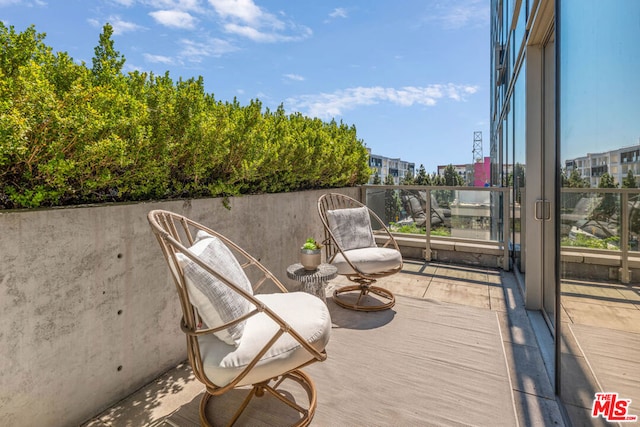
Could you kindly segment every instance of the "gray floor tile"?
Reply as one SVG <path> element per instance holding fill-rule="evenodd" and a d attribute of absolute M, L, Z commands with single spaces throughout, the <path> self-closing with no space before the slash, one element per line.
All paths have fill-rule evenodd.
<path fill-rule="evenodd" d="M 504 341 L 522 345 L 537 345 L 536 337 L 527 317 L 526 313 L 518 312 L 513 312 L 505 313 L 499 312 L 498 314 L 500 322 Z"/>
<path fill-rule="evenodd" d="M 459 282 L 443 281 L 434 278 L 431 283 L 425 294 L 425 298 L 433 299 L 445 302 L 460 304 L 490 309 L 489 293 L 487 287 L 477 286 Z"/>
<path fill-rule="evenodd" d="M 609 423 L 600 417 L 594 419 L 591 415 L 591 410 L 588 408 L 581 407 L 568 404 L 565 404 L 565 409 L 574 426 L 584 427 L 582 426 L 597 427 L 610 427 L 615 424 Z"/>
<path fill-rule="evenodd" d="M 532 346 L 515 344 L 505 345 L 505 350 L 508 360 L 512 361 L 509 366 L 512 383 L 514 390 L 549 399 L 554 399 L 555 394 L 551 381 L 547 375 L 543 360 L 539 350 L 536 346 Z"/>
<path fill-rule="evenodd" d="M 562 378 L 561 387 L 562 385 L 561 395 L 564 403 L 585 408 L 591 408 L 595 393 L 600 391 L 597 383 L 586 360 L 582 357 L 578 357 L 562 353 L 561 368 L 560 366 Z"/>
<path fill-rule="evenodd" d="M 533 395 L 517 391 L 514 394 L 515 405 L 521 427 L 536 427 L 543 426 L 547 427 L 554 426 L 564 426 L 564 421 L 560 410 L 556 400 Z"/>

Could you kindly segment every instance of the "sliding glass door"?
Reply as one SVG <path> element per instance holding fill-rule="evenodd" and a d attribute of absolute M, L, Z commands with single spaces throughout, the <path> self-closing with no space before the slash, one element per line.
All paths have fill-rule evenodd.
<path fill-rule="evenodd" d="M 593 418 L 595 393 L 616 393 L 619 399 L 632 399 L 626 415 L 640 415 L 640 270 L 635 267 L 635 261 L 640 259 L 637 242 L 640 234 L 640 203 L 637 177 L 640 173 L 640 45 L 640 0 L 557 0 L 559 65 L 559 143 L 563 176 L 557 230 L 562 262 L 558 280 L 561 308 L 559 313 L 561 335 L 557 343 L 557 352 L 560 356 L 560 396 L 574 425 L 604 425 L 607 414 L 602 403 Z"/>

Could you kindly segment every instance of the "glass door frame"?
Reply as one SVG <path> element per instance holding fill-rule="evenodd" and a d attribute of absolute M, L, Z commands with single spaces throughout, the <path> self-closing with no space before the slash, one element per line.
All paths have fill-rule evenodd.
<path fill-rule="evenodd" d="M 557 257 L 555 249 L 556 243 L 556 214 L 557 174 L 556 113 L 555 97 L 556 87 L 555 46 L 555 21 L 551 19 L 543 34 L 539 36 L 538 42 L 527 47 L 527 130 L 526 158 L 529 171 L 525 195 L 526 223 L 526 252 L 525 299 L 527 310 L 541 310 L 553 336 L 557 325 L 555 304 L 549 305 L 549 298 L 556 301 L 556 277 Z M 552 53 L 547 49 L 550 42 L 554 43 Z M 552 60 L 548 57 L 554 55 Z"/>

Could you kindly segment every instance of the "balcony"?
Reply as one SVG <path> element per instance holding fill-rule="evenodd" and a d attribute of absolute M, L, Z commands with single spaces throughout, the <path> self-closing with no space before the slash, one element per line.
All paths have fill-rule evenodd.
<path fill-rule="evenodd" d="M 145 220 L 147 211 L 157 208 L 173 210 L 216 228 L 253 254 L 282 279 L 287 266 L 297 260 L 298 244 L 310 236 L 323 235 L 314 204 L 323 190 L 297 193 L 248 196 L 230 199 L 228 208 L 215 199 L 0 213 L 0 252 L 5 258 L 0 314 L 0 361 L 10 374 L 0 378 L 0 411 L 9 425 L 197 425 L 197 403 L 203 390 L 185 364 L 184 338 L 178 327 L 179 307 L 166 267 Z M 318 386 L 318 408 L 313 425 L 360 424 L 447 424 L 466 421 L 485 426 L 487 414 L 503 413 L 524 425 L 563 425 L 553 388 L 553 342 L 541 313 L 524 309 L 521 277 L 510 269 L 511 251 L 519 252 L 520 210 L 509 189 L 493 188 L 393 186 L 369 186 L 338 190 L 362 200 L 389 222 L 400 242 L 406 263 L 404 271 L 382 282 L 399 297 L 395 308 L 379 313 L 357 313 L 337 307 L 331 302 L 331 288 L 340 285 L 340 278 L 331 282 L 327 291 L 334 327 L 326 361 L 306 368 Z M 640 190 L 577 189 L 564 191 L 561 217 L 563 234 L 562 269 L 574 275 L 562 280 L 563 319 L 576 335 L 585 333 L 585 326 L 595 326 L 620 333 L 639 333 L 640 316 L 636 269 L 635 206 Z M 601 369 L 602 356 L 585 342 L 567 341 L 562 355 L 569 377 L 564 383 L 579 388 L 567 409 L 573 419 L 587 419 L 594 392 L 611 383 L 625 398 L 636 398 L 637 382 L 615 383 L 617 377 Z M 637 346 L 626 352 L 616 348 L 619 363 L 637 370 Z M 602 238 L 590 219 L 612 235 Z M 297 284 L 284 279 L 288 288 L 295 291 Z M 404 348 L 398 341 L 399 337 L 413 345 Z M 593 238 L 606 246 L 596 250 Z"/>
<path fill-rule="evenodd" d="M 517 418 L 520 425 L 563 425 L 529 315 L 525 309 L 514 275 L 497 269 L 408 260 L 400 274 L 380 280 L 381 285 L 395 292 L 398 299 L 396 306 L 384 312 L 362 313 L 341 308 L 331 301 L 331 289 L 347 282 L 340 278 L 331 281 L 327 289 L 327 301 L 333 320 L 332 338 L 327 349 L 329 357 L 325 362 L 305 368 L 318 387 L 318 406 L 312 425 L 417 425 L 467 423 L 474 425 L 515 425 Z M 123 426 L 128 425 L 199 426 L 198 405 L 204 389 L 193 377 L 188 365 L 180 364 L 133 394 L 88 422 L 85 427 Z M 284 425 L 287 416 L 273 412 L 280 408 L 274 401 L 246 414 L 246 425 Z"/>
<path fill-rule="evenodd" d="M 564 188 L 562 192 L 562 203 L 560 216 L 561 254 L 565 277 L 576 279 L 591 279 L 608 281 L 612 280 L 627 284 L 640 284 L 640 254 L 638 244 L 640 233 L 640 191 L 636 189 L 594 189 Z"/>

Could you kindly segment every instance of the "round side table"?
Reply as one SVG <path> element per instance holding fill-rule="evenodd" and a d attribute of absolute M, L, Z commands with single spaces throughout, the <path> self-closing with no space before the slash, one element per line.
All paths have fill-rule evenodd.
<path fill-rule="evenodd" d="M 287 276 L 291 279 L 298 281 L 301 285 L 301 290 L 316 296 L 326 303 L 325 287 L 328 281 L 334 279 L 337 275 L 337 268 L 330 264 L 323 263 L 315 270 L 305 270 L 301 263 L 296 263 L 287 267 Z"/>

